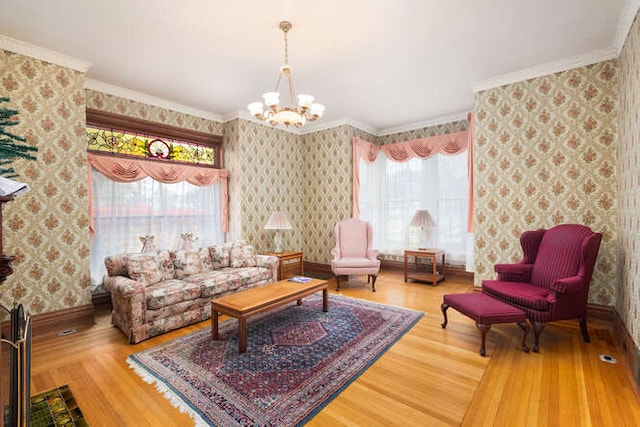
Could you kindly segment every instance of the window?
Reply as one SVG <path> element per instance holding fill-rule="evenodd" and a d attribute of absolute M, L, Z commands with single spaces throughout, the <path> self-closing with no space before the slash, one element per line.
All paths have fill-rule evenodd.
<path fill-rule="evenodd" d="M 223 242 L 226 225 L 226 171 L 220 168 L 222 161 L 221 137 L 93 110 L 87 110 L 87 139 L 89 161 L 92 167 L 90 173 L 92 237 L 90 263 L 92 292 L 97 292 L 105 274 L 104 258 L 110 254 L 140 252 L 143 245 L 142 236 L 153 236 L 156 249 L 181 249 L 181 233 L 192 233 L 198 240 L 197 247 Z"/>
<path fill-rule="evenodd" d="M 418 247 L 419 230 L 408 226 L 417 209 L 428 209 L 436 223 L 436 227 L 430 236 L 430 246 L 445 249 L 448 263 L 465 264 L 467 245 L 468 177 L 466 151 L 456 155 L 446 155 L 438 154 L 426 159 L 415 158 L 404 162 L 390 161 L 382 151 L 373 163 L 367 163 L 360 158 L 359 165 L 361 186 L 359 195 L 361 218 L 370 221 L 374 227 L 374 244 L 382 254 L 393 255 L 401 255 L 405 248 Z"/>
<path fill-rule="evenodd" d="M 143 245 L 139 236 L 154 235 L 157 249 L 180 249 L 182 241 L 180 237 L 181 233 L 191 232 L 198 238 L 197 247 L 223 242 L 224 236 L 221 226 L 220 181 L 211 186 L 199 187 L 185 182 L 167 184 L 156 181 L 149 177 L 134 182 L 122 183 L 113 181 L 92 168 L 92 184 L 94 220 L 94 235 L 91 241 L 91 263 L 90 267 L 92 288 L 99 286 L 105 273 L 104 258 L 109 255 L 120 253 L 139 253 Z"/>

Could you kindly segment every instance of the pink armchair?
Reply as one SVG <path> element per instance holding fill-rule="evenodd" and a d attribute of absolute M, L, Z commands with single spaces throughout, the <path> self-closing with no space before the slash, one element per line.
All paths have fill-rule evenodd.
<path fill-rule="evenodd" d="M 331 252 L 332 257 L 331 266 L 332 271 L 336 278 L 336 290 L 340 289 L 340 277 L 352 275 L 367 275 L 372 284 L 372 291 L 375 291 L 375 282 L 380 269 L 380 261 L 377 259 L 378 251 L 372 248 L 373 230 L 371 224 L 357 218 L 351 218 L 337 223 L 334 230 L 336 246 Z"/>
<path fill-rule="evenodd" d="M 538 352 L 539 336 L 546 322 L 573 319 L 579 319 L 582 335 L 585 342 L 590 342 L 586 324 L 586 312 L 589 287 L 602 236 L 585 226 L 573 224 L 557 225 L 549 230 L 541 229 L 525 232 L 519 237 L 524 256 L 518 264 L 497 264 L 494 269 L 498 275 L 497 280 L 483 280 L 481 292 L 523 310 L 534 328 L 534 352 Z"/>

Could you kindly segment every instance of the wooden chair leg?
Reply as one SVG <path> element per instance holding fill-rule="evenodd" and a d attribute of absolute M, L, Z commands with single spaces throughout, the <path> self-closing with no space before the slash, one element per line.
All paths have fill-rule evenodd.
<path fill-rule="evenodd" d="M 339 291 L 340 285 L 340 276 L 336 275 L 335 274 L 336 282 L 336 291 Z"/>
<path fill-rule="evenodd" d="M 446 328 L 446 327 L 448 323 L 447 313 L 446 312 L 449 307 L 450 306 L 442 302 L 441 306 L 441 310 L 443 314 L 444 320 L 444 322 L 440 324 L 442 328 Z"/>
<path fill-rule="evenodd" d="M 487 332 L 490 330 L 491 326 L 490 324 L 484 324 L 476 323 L 476 324 L 479 330 L 480 328 L 481 334 L 481 347 L 479 351 L 480 355 L 484 357 L 486 353 L 485 348 L 485 340 Z"/>
<path fill-rule="evenodd" d="M 540 352 L 539 351 L 539 337 L 541 333 L 545 326 L 545 323 L 537 322 L 532 322 L 534 330 L 534 344 L 533 351 L 536 353 Z"/>
<path fill-rule="evenodd" d="M 374 292 L 376 291 L 375 287 L 375 283 L 377 278 L 377 275 L 369 275 L 369 276 L 372 280 L 372 291 Z"/>
<path fill-rule="evenodd" d="M 525 321 L 521 322 L 517 322 L 518 326 L 522 329 L 523 333 L 522 338 L 522 348 L 525 353 L 529 353 L 529 349 L 526 343 L 526 340 L 530 330 L 530 328 L 529 324 Z"/>
<path fill-rule="evenodd" d="M 579 319 L 581 332 L 585 343 L 590 343 L 590 337 L 587 330 L 586 319 L 586 317 L 583 317 Z"/>

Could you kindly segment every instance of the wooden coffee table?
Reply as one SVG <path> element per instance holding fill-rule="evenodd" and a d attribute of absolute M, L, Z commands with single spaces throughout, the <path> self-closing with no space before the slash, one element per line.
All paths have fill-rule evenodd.
<path fill-rule="evenodd" d="M 215 341 L 219 339 L 218 326 L 218 319 L 219 315 L 225 314 L 238 319 L 239 323 L 239 353 L 246 352 L 247 343 L 246 334 L 246 319 L 252 316 L 278 307 L 294 301 L 301 306 L 303 298 L 322 290 L 323 294 L 323 311 L 328 312 L 328 282 L 320 279 L 312 279 L 306 283 L 300 283 L 284 280 L 231 294 L 211 300 L 212 337 Z"/>

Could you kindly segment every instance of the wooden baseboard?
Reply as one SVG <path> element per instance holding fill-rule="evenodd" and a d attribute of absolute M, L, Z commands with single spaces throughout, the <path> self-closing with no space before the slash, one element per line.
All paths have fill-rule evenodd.
<path fill-rule="evenodd" d="M 92 294 L 92 303 L 93 305 L 96 309 L 104 307 L 108 307 L 110 310 L 112 306 L 111 303 L 111 296 L 110 292 L 99 292 L 101 293 Z"/>
<path fill-rule="evenodd" d="M 318 263 L 313 263 L 304 261 L 304 265 L 305 275 L 318 278 L 325 279 L 333 277 L 330 265 Z M 446 275 L 452 277 L 456 277 L 457 279 L 473 281 L 474 274 L 471 272 L 467 272 L 463 267 L 453 266 L 446 266 Z M 381 263 L 381 269 L 386 270 L 393 270 L 402 272 L 404 269 L 404 262 L 383 260 Z"/>
<path fill-rule="evenodd" d="M 614 308 L 610 306 L 607 306 L 596 304 L 587 303 L 587 319 L 596 319 L 613 325 L 614 318 L 617 314 Z"/>
<path fill-rule="evenodd" d="M 313 277 L 316 278 L 325 279 L 332 278 L 333 274 L 329 265 L 304 261 L 305 276 Z"/>
<path fill-rule="evenodd" d="M 634 389 L 636 395 L 640 400 L 640 350 L 635 344 L 624 323 L 616 310 L 613 310 L 613 317 L 612 321 L 614 341 L 619 352 L 622 356 L 622 362 L 625 366 L 625 369 L 635 386 Z"/>
<path fill-rule="evenodd" d="M 32 336 L 35 338 L 42 335 L 57 334 L 61 332 L 81 327 L 91 326 L 95 324 L 94 311 L 94 306 L 90 304 L 41 314 L 33 315 L 31 319 L 32 323 Z"/>

